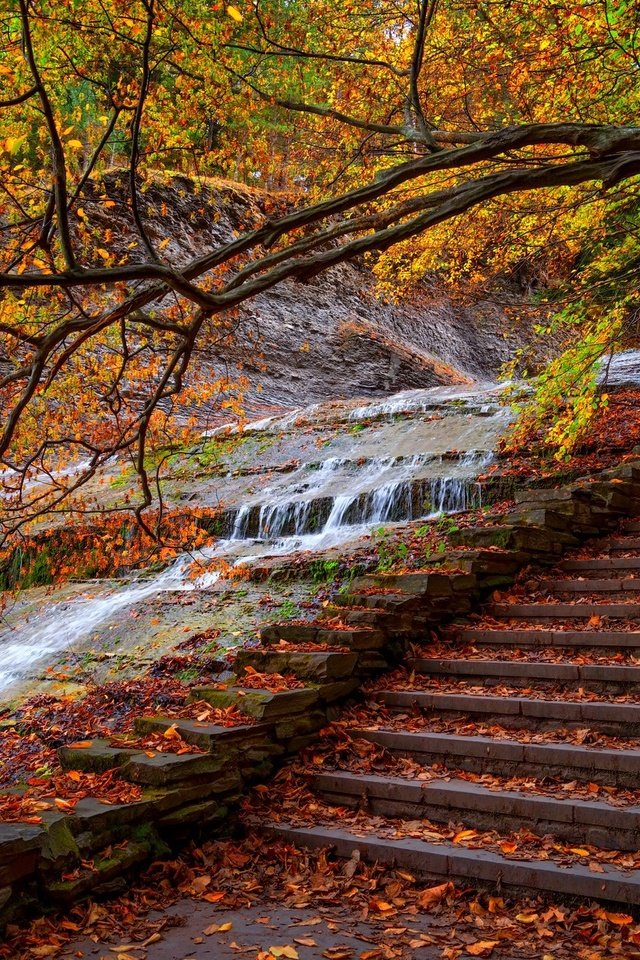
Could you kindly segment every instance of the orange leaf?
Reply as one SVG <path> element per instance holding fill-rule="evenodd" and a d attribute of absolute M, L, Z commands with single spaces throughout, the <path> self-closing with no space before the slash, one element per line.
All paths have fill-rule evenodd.
<path fill-rule="evenodd" d="M 498 944 L 499 941 L 484 941 L 478 941 L 474 944 L 470 944 L 465 947 L 466 952 L 473 956 L 486 957 L 490 956 L 494 949 Z"/>
<path fill-rule="evenodd" d="M 394 909 L 393 905 L 385 901 L 375 899 L 371 901 L 370 906 L 375 910 L 382 913 L 390 911 Z"/>
<path fill-rule="evenodd" d="M 472 839 L 478 835 L 476 830 L 471 829 L 467 829 L 460 832 L 454 836 L 453 841 L 454 843 L 458 843 L 468 839 Z"/>
<path fill-rule="evenodd" d="M 605 914 L 607 920 L 611 923 L 615 925 L 623 926 L 631 924 L 633 922 L 633 918 L 629 915 L 618 913 L 612 913 L 607 911 Z"/>
<path fill-rule="evenodd" d="M 419 894 L 418 901 L 421 907 L 426 909 L 439 902 L 453 890 L 453 883 L 450 881 L 425 890 Z"/>

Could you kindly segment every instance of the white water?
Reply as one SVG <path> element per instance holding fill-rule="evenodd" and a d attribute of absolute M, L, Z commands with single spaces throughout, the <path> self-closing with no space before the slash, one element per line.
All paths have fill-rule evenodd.
<path fill-rule="evenodd" d="M 95 630 L 106 630 L 122 613 L 165 591 L 206 590 L 221 576 L 216 571 L 199 575 L 196 564 L 223 558 L 230 564 L 252 564 L 265 557 L 284 556 L 301 551 L 323 551 L 369 536 L 376 527 L 481 505 L 481 489 L 475 480 L 492 459 L 491 447 L 505 422 L 505 412 L 497 413 L 497 387 L 480 389 L 409 391 L 383 402 L 345 411 L 337 418 L 341 423 L 389 416 L 389 425 L 379 424 L 350 436 L 349 430 L 337 431 L 335 444 L 342 454 L 304 463 L 291 473 L 276 473 L 260 491 L 243 499 L 230 517 L 229 535 L 193 556 L 183 555 L 161 574 L 45 606 L 42 612 L 0 633 L 0 691 L 55 661 L 56 655 L 90 636 Z M 299 420 L 313 423 L 325 415 L 317 405 L 268 424 L 275 433 Z M 415 418 L 395 427 L 392 419 L 399 410 L 412 410 Z M 435 403 L 439 407 L 438 422 L 420 419 L 420 412 L 433 409 Z M 329 404 L 331 417 L 336 417 L 336 404 Z"/>
<path fill-rule="evenodd" d="M 203 589 L 215 583 L 220 575 L 218 571 L 210 571 L 192 579 L 186 578 L 192 564 L 199 559 L 206 562 L 209 558 L 204 555 L 199 558 L 182 556 L 157 577 L 138 580 L 126 587 L 115 587 L 105 594 L 99 596 L 79 597 L 53 604 L 33 622 L 18 630 L 6 630 L 0 634 L 0 650 L 2 657 L 0 668 L 0 691 L 23 677 L 34 667 L 85 637 L 102 624 L 112 619 L 116 614 L 136 605 L 153 595 L 163 592 Z"/>

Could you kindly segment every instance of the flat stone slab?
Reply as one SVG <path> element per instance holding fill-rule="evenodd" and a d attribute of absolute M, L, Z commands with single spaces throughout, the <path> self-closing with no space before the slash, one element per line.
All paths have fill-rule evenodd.
<path fill-rule="evenodd" d="M 593 603 L 522 603 L 508 604 L 498 603 L 490 606 L 490 612 L 495 616 L 507 618 L 544 619 L 571 619 L 588 618 L 595 615 L 603 617 L 630 619 L 640 618 L 640 603 L 605 603 L 601 604 Z"/>
<path fill-rule="evenodd" d="M 43 826 L 21 822 L 0 822 L 0 887 L 6 886 L 32 873 L 39 857 L 43 842 L 46 838 L 46 830 Z"/>
<path fill-rule="evenodd" d="M 391 863 L 423 875 L 438 875 L 457 880 L 477 881 L 531 891 L 536 893 L 545 892 L 614 902 L 626 905 L 640 904 L 640 871 L 625 872 L 603 864 L 603 873 L 595 873 L 578 863 L 564 866 L 550 860 L 512 860 L 491 851 L 466 849 L 449 843 L 435 844 L 411 838 L 399 838 L 389 839 L 359 834 L 342 829 L 294 827 L 285 823 L 264 823 L 264 829 L 295 844 L 315 848 L 331 848 L 339 857 L 350 858 L 356 849 L 365 860 L 372 862 Z"/>
<path fill-rule="evenodd" d="M 408 660 L 408 667 L 416 673 L 443 676 L 462 676 L 486 678 L 524 678 L 566 681 L 577 681 L 580 677 L 580 670 L 577 664 L 534 663 L 519 661 L 479 660 L 418 658 Z M 636 675 L 640 681 L 640 667 Z"/>
<path fill-rule="evenodd" d="M 357 653 L 321 651 L 315 652 L 262 650 L 257 648 L 238 651 L 235 665 L 238 675 L 242 676 L 245 667 L 249 666 L 261 673 L 277 673 L 283 675 L 292 674 L 299 679 L 319 681 L 340 680 L 351 676 L 358 660 Z"/>
<path fill-rule="evenodd" d="M 558 767 L 577 778 L 582 771 L 582 779 L 591 779 L 600 772 L 613 780 L 618 773 L 627 775 L 635 788 L 640 778 L 640 749 L 607 749 L 582 747 L 574 744 L 550 742 L 544 743 L 531 743 L 480 736 L 465 736 L 446 733 L 356 729 L 351 731 L 352 735 L 382 745 L 396 754 L 418 756 L 432 756 L 445 761 L 449 758 L 454 765 L 470 758 L 521 764 L 539 765 L 544 769 Z"/>
<path fill-rule="evenodd" d="M 284 640 L 291 643 L 325 643 L 330 645 L 351 647 L 351 650 L 380 649 L 384 642 L 384 634 L 379 628 L 364 626 L 355 626 L 350 629 L 332 629 L 330 625 L 310 624 L 304 625 L 284 623 L 286 624 L 271 624 L 261 628 L 260 635 L 263 643 L 268 644 Z M 345 612 L 342 608 L 336 608 L 333 615 L 337 618 Z"/>
<path fill-rule="evenodd" d="M 381 691 L 376 697 L 387 706 L 404 708 L 416 705 L 422 710 L 449 711 L 464 713 L 530 718 L 597 724 L 603 723 L 640 724 L 640 704 L 622 704 L 605 702 L 535 699 L 465 694 L 431 693 L 420 691 Z"/>
<path fill-rule="evenodd" d="M 174 727 L 184 741 L 209 751 L 215 751 L 220 748 L 226 753 L 230 747 L 247 743 L 265 742 L 273 730 L 273 725 L 268 723 L 242 724 L 227 727 L 222 725 L 187 719 L 177 719 L 158 717 L 144 717 L 136 719 L 135 724 L 136 731 L 142 735 L 155 732 L 164 733 L 169 727 Z"/>
<path fill-rule="evenodd" d="M 553 646 L 596 648 L 609 648 L 632 649 L 640 648 L 640 631 L 621 631 L 609 630 L 585 631 L 569 630 L 565 631 L 542 629 L 488 629 L 466 626 L 451 628 L 444 635 L 456 637 L 461 640 L 477 641 L 487 645 L 530 646 L 548 647 Z"/>
<path fill-rule="evenodd" d="M 129 750 L 118 747 L 112 747 L 105 741 L 94 741 L 91 747 L 86 748 L 62 747 L 57 751 L 63 768 L 94 772 L 100 772 L 106 769 L 118 768 L 123 778 L 134 783 L 157 786 L 165 785 L 179 781 L 204 776 L 211 777 L 220 772 L 221 762 L 209 754 L 180 754 L 169 752 L 142 751 L 137 748 Z"/>
<path fill-rule="evenodd" d="M 564 559 L 559 565 L 561 569 L 568 571 L 588 571 L 640 569 L 640 557 L 623 558 L 621 557 L 604 557 L 606 558 L 582 559 Z"/>
<path fill-rule="evenodd" d="M 107 740 L 96 739 L 89 742 L 87 746 L 76 747 L 72 745 L 63 746 L 58 749 L 58 757 L 64 769 L 95 773 L 99 774 L 113 768 L 119 767 L 128 762 L 133 755 L 141 757 L 145 754 L 137 748 L 124 748 L 111 746 Z"/>
<path fill-rule="evenodd" d="M 628 536 L 630 537 L 613 537 L 606 541 L 604 545 L 608 545 L 609 549 L 613 551 L 627 551 L 631 552 L 640 550 L 640 538 L 638 537 Z"/>
<path fill-rule="evenodd" d="M 571 663 L 487 660 L 443 659 L 418 658 L 407 661 L 409 668 L 417 673 L 431 675 L 473 677 L 500 679 L 518 678 L 551 681 L 563 681 L 638 684 L 640 690 L 640 666 L 623 666 L 600 664 L 575 664 Z"/>
<path fill-rule="evenodd" d="M 266 690 L 246 689 L 238 685 L 221 690 L 214 687 L 206 686 L 193 688 L 190 695 L 190 700 L 204 700 L 215 707 L 225 708 L 236 705 L 242 712 L 259 720 L 268 720 L 303 711 L 317 704 L 319 700 L 319 694 L 316 689 L 307 687 L 276 692 L 270 692 Z"/>
<path fill-rule="evenodd" d="M 587 826 L 605 827 L 630 833 L 631 846 L 626 849 L 635 849 L 640 821 L 640 806 L 615 807 L 605 802 L 573 800 L 569 797 L 553 797 L 518 791 L 489 789 L 479 784 L 459 779 L 438 779 L 425 782 L 399 777 L 370 775 L 339 771 L 334 773 L 320 774 L 314 778 L 314 789 L 325 795 L 348 796 L 355 798 L 378 799 L 417 806 L 417 815 L 448 822 L 452 814 L 477 813 L 520 818 L 533 823 L 544 821 L 561 825 L 575 825 L 579 830 Z"/>
<path fill-rule="evenodd" d="M 640 592 L 640 578 L 622 579 L 615 578 L 605 579 L 594 579 L 566 580 L 545 580 L 540 583 L 541 588 L 556 593 L 576 593 L 580 594 L 601 593 Z"/>

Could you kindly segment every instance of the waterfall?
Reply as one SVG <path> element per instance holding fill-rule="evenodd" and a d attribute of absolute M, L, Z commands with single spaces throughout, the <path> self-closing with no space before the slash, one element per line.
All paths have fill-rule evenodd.
<path fill-rule="evenodd" d="M 332 458 L 319 465 L 305 464 L 291 476 L 290 489 L 294 491 L 307 487 L 304 498 L 280 499 L 242 505 L 234 515 L 228 543 L 245 540 L 268 542 L 288 537 L 319 536 L 343 529 L 348 537 L 349 528 L 419 519 L 445 512 L 452 513 L 482 505 L 481 485 L 475 478 L 491 461 L 493 454 L 485 451 L 471 451 L 457 458 L 417 454 L 407 457 L 376 458 L 363 465 L 344 459 Z M 349 489 L 350 493 L 332 493 L 336 489 Z M 263 493 L 268 496 L 271 492 L 268 487 Z M 440 475 L 433 476 L 433 471 L 440 471 Z"/>
<path fill-rule="evenodd" d="M 202 551 L 199 556 L 182 556 L 158 576 L 136 580 L 125 586 L 117 585 L 101 596 L 76 597 L 50 606 L 44 615 L 20 630 L 5 630 L 0 633 L 0 649 L 2 656 L 0 671 L 0 690 L 7 687 L 41 662 L 90 634 L 97 628 L 117 614 L 142 602 L 152 596 L 163 592 L 204 589 L 216 582 L 220 575 L 218 571 L 207 571 L 199 577 L 187 576 L 194 562 L 206 562 L 210 556 Z M 28 633 L 28 642 L 25 642 L 24 632 Z"/>
<path fill-rule="evenodd" d="M 122 623 L 122 613 L 164 592 L 208 589 L 221 577 L 215 570 L 198 574 L 197 563 L 223 560 L 228 564 L 250 565 L 268 557 L 286 556 L 301 551 L 320 551 L 343 546 L 371 535 L 372 529 L 481 506 L 483 485 L 477 479 L 489 462 L 510 412 L 498 406 L 497 387 L 483 388 L 439 388 L 408 392 L 356 408 L 352 403 L 336 414 L 335 403 L 324 410 L 316 406 L 253 424 L 255 430 L 228 457 L 212 495 L 230 504 L 221 520 L 226 533 L 197 555 L 182 555 L 165 572 L 118 584 L 95 584 L 87 594 L 56 602 L 44 601 L 36 614 L 18 605 L 4 622 L 11 624 L 0 632 L 0 690 L 10 686 L 72 646 L 82 650 L 82 644 L 95 630 L 104 641 L 113 625 Z M 397 422 L 394 415 L 412 409 L 418 412 Z M 277 468 L 294 460 L 300 461 L 294 470 Z M 269 438 L 267 443 L 252 438 L 261 431 Z M 262 470 L 255 470 L 257 456 Z M 365 421 L 378 417 L 373 425 Z"/>

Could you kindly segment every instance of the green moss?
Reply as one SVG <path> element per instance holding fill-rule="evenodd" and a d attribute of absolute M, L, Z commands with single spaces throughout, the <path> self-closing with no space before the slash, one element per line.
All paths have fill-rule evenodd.
<path fill-rule="evenodd" d="M 71 832 L 67 818 L 53 821 L 48 827 L 46 839 L 43 844 L 42 851 L 43 857 L 53 861 L 63 858 L 67 858 L 71 857 L 80 859 L 80 850 Z"/>
<path fill-rule="evenodd" d="M 49 548 L 45 547 L 38 551 L 33 562 L 29 567 L 20 584 L 20 589 L 26 589 L 30 587 L 50 585 L 53 581 L 52 564 Z"/>
<path fill-rule="evenodd" d="M 149 854 L 153 859 L 157 859 L 168 856 L 171 852 L 170 847 L 161 838 L 154 827 L 151 824 L 147 823 L 134 827 L 131 833 L 133 841 L 143 845 L 148 846 Z"/>

